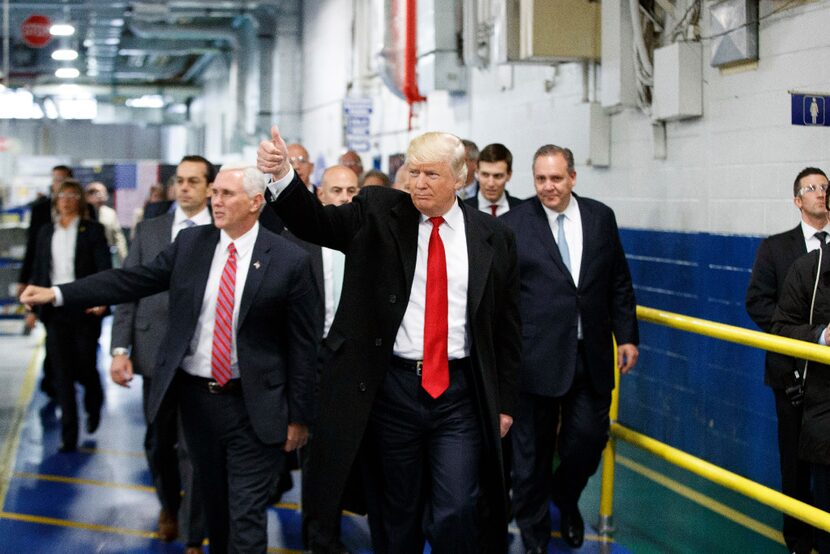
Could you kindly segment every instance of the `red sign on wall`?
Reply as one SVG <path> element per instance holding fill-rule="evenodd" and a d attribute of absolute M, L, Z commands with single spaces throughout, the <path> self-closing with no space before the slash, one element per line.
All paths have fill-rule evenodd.
<path fill-rule="evenodd" d="M 51 21 L 46 15 L 34 14 L 25 19 L 21 26 L 21 32 L 24 42 L 29 46 L 35 48 L 40 48 L 49 43 L 52 37 L 50 33 Z"/>

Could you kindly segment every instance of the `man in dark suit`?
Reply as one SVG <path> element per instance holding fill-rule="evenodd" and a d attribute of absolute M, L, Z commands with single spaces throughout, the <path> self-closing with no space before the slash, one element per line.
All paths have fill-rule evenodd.
<path fill-rule="evenodd" d="M 174 403 L 165 403 L 153 422 L 147 422 L 144 446 L 150 471 L 161 506 L 158 522 L 159 537 L 166 541 L 173 541 L 179 534 L 179 509 L 181 505 L 187 554 L 199 552 L 205 535 L 200 493 L 195 489 L 191 462 L 184 441 L 179 441 L 178 413 Z M 180 231 L 198 225 L 207 225 L 213 223 L 207 202 L 216 172 L 212 164 L 202 156 L 185 156 L 177 166 L 175 178 L 176 211 L 138 223 L 136 233 L 123 267 L 133 267 L 148 264 L 172 242 Z M 121 304 L 116 308 L 111 333 L 112 362 L 110 372 L 113 381 L 122 386 L 129 386 L 135 372 L 143 376 L 142 387 L 145 416 L 153 379 L 153 370 L 159 346 L 167 331 L 168 293 L 164 292 L 133 303 Z"/>
<path fill-rule="evenodd" d="M 596 471 L 608 437 L 610 401 L 614 386 L 613 341 L 616 337 L 619 369 L 625 374 L 636 363 L 638 334 L 633 288 L 613 211 L 602 203 L 571 193 L 577 179 L 571 150 L 548 144 L 534 154 L 533 171 L 537 195 L 499 218 L 516 233 L 521 282 L 522 360 L 519 375 L 520 396 L 513 429 L 513 507 L 527 552 L 546 552 L 551 530 L 548 509 L 550 497 L 560 509 L 562 538 L 573 548 L 583 544 L 584 524 L 578 508 L 579 498 L 590 476 Z M 561 462 L 554 473 L 551 469 L 556 449 Z"/>
<path fill-rule="evenodd" d="M 822 170 L 808 166 L 797 175 L 793 184 L 794 203 L 801 213 L 801 222 L 794 229 L 768 237 L 759 245 L 746 297 L 746 309 L 753 321 L 765 332 L 771 332 L 773 317 L 787 273 L 795 260 L 825 243 L 830 232 L 825 204 L 829 179 Z M 809 464 L 799 460 L 797 455 L 802 422 L 802 407 L 791 405 L 785 390 L 797 383 L 793 372 L 801 367 L 795 358 L 767 351 L 765 367 L 765 382 L 773 390 L 778 423 L 778 440 L 782 487 L 784 494 L 811 504 Z M 811 526 L 795 518 L 783 515 L 783 534 L 788 548 L 791 552 L 806 553 L 812 551 L 814 531 Z"/>
<path fill-rule="evenodd" d="M 497 143 L 487 145 L 480 153 L 477 162 L 477 175 L 479 183 L 479 189 L 476 195 L 466 199 L 466 203 L 480 210 L 493 216 L 501 216 L 522 202 L 522 200 L 511 196 L 505 187 L 512 177 L 512 154 L 504 145 Z"/>
<path fill-rule="evenodd" d="M 266 504 L 284 454 L 306 444 L 319 326 L 314 310 L 318 301 L 307 254 L 294 245 L 260 227 L 257 220 L 263 201 L 264 176 L 253 168 L 223 168 L 214 182 L 212 202 L 215 227 L 204 225 L 180 232 L 176 240 L 149 264 L 106 272 L 90 278 L 51 289 L 28 287 L 21 297 L 22 303 L 76 306 L 121 303 L 169 290 L 168 331 L 159 348 L 148 405 L 149 418 L 153 422 L 165 401 L 177 404 L 181 414 L 183 431 L 205 501 L 211 552 L 265 552 L 267 545 Z"/>
<path fill-rule="evenodd" d="M 363 488 L 350 489 L 365 492 L 375 552 L 422 553 L 426 537 L 435 552 L 503 552 L 506 548 L 506 504 L 499 439 L 510 429 L 515 402 L 515 373 L 519 354 L 518 271 L 512 234 L 497 220 L 460 203 L 455 194 L 465 181 L 464 147 L 457 137 L 443 133 L 428 133 L 413 140 L 406 155 L 412 195 L 382 187 L 368 187 L 344 206 L 323 206 L 307 191 L 286 162 L 285 144 L 275 126 L 270 140 L 260 143 L 257 166 L 275 178 L 269 186 L 273 207 L 298 237 L 346 253 L 343 291 L 331 330 L 323 343 L 320 405 L 325 407 L 318 416 L 310 446 L 303 502 L 305 535 L 312 552 L 336 552 L 341 507 L 353 508 L 351 495 L 346 495 L 348 477 L 363 473 Z"/>
<path fill-rule="evenodd" d="M 465 161 L 467 168 L 467 174 L 465 182 L 463 186 L 459 188 L 458 193 L 459 197 L 463 200 L 475 197 L 478 193 L 479 187 L 479 183 L 476 177 L 476 170 L 479 157 L 479 150 L 476 144 L 472 140 L 462 139 L 462 142 L 465 148 Z"/>

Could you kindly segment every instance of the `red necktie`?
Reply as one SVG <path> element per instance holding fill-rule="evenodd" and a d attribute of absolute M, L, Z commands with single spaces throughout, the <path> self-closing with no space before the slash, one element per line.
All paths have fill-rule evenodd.
<path fill-rule="evenodd" d="M 236 248 L 232 242 L 228 247 L 228 257 L 222 273 L 217 296 L 212 347 L 212 357 L 211 362 L 212 376 L 220 386 L 224 386 L 231 377 L 231 364 L 232 324 L 234 304 L 236 265 Z"/>
<path fill-rule="evenodd" d="M 495 217 L 497 214 L 498 205 L 494 204 L 492 204 L 493 205 L 490 205 L 491 214 Z"/>
<path fill-rule="evenodd" d="M 441 217 L 434 217 L 429 219 L 433 226 L 428 247 L 425 314 L 424 319 L 424 355 L 422 373 L 422 386 L 432 398 L 438 398 L 449 387 L 448 354 L 448 294 L 446 260 L 444 246 L 439 233 L 439 227 L 445 220 Z"/>

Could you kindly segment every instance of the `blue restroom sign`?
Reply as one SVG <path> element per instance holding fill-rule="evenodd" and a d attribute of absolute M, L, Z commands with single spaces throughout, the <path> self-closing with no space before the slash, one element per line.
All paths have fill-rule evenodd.
<path fill-rule="evenodd" d="M 827 113 L 830 108 L 830 96 L 815 94 L 809 94 L 791 93 L 792 117 L 791 121 L 793 125 L 812 126 L 830 126 L 830 114 Z"/>

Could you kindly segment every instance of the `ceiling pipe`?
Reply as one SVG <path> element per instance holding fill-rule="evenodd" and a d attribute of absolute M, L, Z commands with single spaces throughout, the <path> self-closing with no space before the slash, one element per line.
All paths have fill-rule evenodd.
<path fill-rule="evenodd" d="M 234 50 L 239 49 L 239 38 L 236 30 L 226 24 L 192 25 L 186 25 L 178 24 L 174 25 L 147 23 L 143 21 L 131 20 L 127 25 L 131 32 L 139 38 L 147 40 L 161 39 L 182 40 L 189 40 L 224 41 Z"/>

